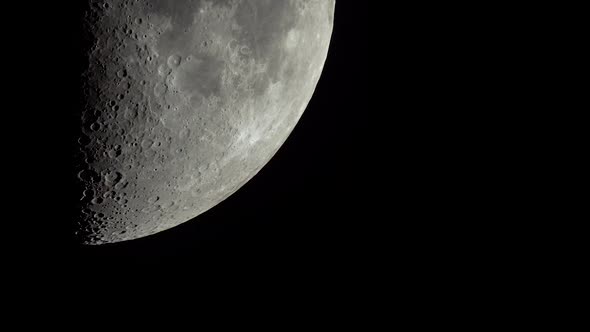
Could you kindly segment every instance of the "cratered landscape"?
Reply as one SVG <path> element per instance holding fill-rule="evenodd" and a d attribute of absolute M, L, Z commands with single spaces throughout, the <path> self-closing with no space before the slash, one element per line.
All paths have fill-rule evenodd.
<path fill-rule="evenodd" d="M 76 236 L 81 243 L 92 245 L 137 239 L 174 227 L 203 213 L 230 196 L 254 176 L 273 156 L 291 133 L 311 99 L 325 63 L 332 34 L 335 0 L 82 0 L 90 4 L 81 16 L 83 43 L 81 51 L 80 106 L 74 116 L 79 126 L 74 144 L 74 173 L 77 189 L 74 223 Z"/>

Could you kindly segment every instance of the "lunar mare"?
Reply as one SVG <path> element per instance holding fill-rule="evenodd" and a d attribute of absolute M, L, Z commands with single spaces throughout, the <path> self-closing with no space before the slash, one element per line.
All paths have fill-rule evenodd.
<path fill-rule="evenodd" d="M 271 158 L 287 138 L 304 111 L 315 89 L 325 62 L 332 30 L 335 0 L 217 0 L 213 1 L 159 0 L 87 0 L 89 5 L 83 12 L 82 21 L 83 45 L 81 55 L 82 64 L 80 109 L 74 115 L 79 126 L 75 149 L 75 174 L 79 193 L 75 217 L 76 236 L 85 244 L 100 244 L 136 239 L 168 229 L 198 216 L 228 197 L 255 175 Z"/>

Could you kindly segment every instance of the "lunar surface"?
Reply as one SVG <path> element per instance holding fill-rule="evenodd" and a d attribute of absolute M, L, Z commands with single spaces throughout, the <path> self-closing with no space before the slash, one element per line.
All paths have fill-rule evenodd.
<path fill-rule="evenodd" d="M 335 0 L 83 0 L 87 5 L 81 15 L 82 34 L 80 106 L 74 117 L 76 121 L 75 153 L 76 209 L 74 213 L 75 234 L 81 243 L 93 245 L 136 239 L 168 229 L 196 217 L 222 201 L 251 179 L 272 157 L 288 137 L 304 111 L 315 89 L 326 59 L 332 31 Z"/>

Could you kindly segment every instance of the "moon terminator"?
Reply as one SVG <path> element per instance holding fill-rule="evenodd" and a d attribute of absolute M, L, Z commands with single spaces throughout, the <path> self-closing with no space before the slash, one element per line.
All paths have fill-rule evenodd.
<path fill-rule="evenodd" d="M 81 242 L 91 245 L 129 240 L 146 236 L 168 229 L 195 217 L 221 202 L 248 181 L 270 160 L 292 131 L 312 96 L 326 60 L 333 23 L 335 0 L 217 0 L 213 1 L 167 0 L 87 0 L 90 5 L 83 15 L 82 28 L 86 43 L 81 53 L 84 65 L 81 77 L 79 124 L 79 134 L 76 138 L 76 170 L 79 194 L 76 215 L 76 233 Z"/>

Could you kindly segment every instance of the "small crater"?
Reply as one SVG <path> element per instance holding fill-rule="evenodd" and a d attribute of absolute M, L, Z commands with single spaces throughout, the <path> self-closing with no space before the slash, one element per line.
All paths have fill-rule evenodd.
<path fill-rule="evenodd" d="M 102 127 L 102 126 L 99 122 L 95 122 L 90 125 L 90 129 L 93 131 L 97 131 L 101 129 Z"/>
<path fill-rule="evenodd" d="M 109 149 L 107 153 L 110 158 L 116 158 L 120 156 L 122 152 L 120 148 L 119 146 L 119 148 L 115 148 Z"/>
<path fill-rule="evenodd" d="M 248 55 L 252 54 L 252 50 L 246 45 L 244 45 L 240 47 L 240 53 L 244 55 Z"/>
<path fill-rule="evenodd" d="M 98 174 L 95 171 L 87 169 L 86 170 L 82 170 L 82 171 L 78 173 L 78 178 L 83 181 L 86 182 L 97 181 L 99 178 Z"/>
<path fill-rule="evenodd" d="M 167 90 L 167 85 L 164 83 L 160 82 L 156 84 L 154 88 L 154 95 L 158 97 L 164 94 Z"/>
<path fill-rule="evenodd" d="M 170 69 L 168 68 L 163 64 L 158 67 L 158 74 L 163 77 L 164 77 L 170 74 Z"/>
<path fill-rule="evenodd" d="M 190 134 L 190 130 L 187 128 L 183 128 L 179 133 L 179 139 L 182 140 L 186 139 Z"/>
<path fill-rule="evenodd" d="M 171 69 L 175 69 L 176 68 L 180 65 L 181 61 L 181 57 L 178 55 L 171 55 L 168 59 L 168 65 Z"/>
<path fill-rule="evenodd" d="M 123 78 L 127 77 L 128 74 L 126 69 L 122 69 L 117 72 L 117 75 L 119 78 Z"/>
<path fill-rule="evenodd" d="M 153 145 L 154 141 L 150 139 L 144 139 L 141 143 L 141 145 L 143 149 L 147 149 Z"/>
<path fill-rule="evenodd" d="M 93 205 L 94 204 L 102 204 L 104 201 L 105 200 L 101 197 L 96 197 L 91 201 Z"/>
<path fill-rule="evenodd" d="M 111 186 L 121 181 L 123 177 L 123 174 L 117 171 L 111 171 L 105 175 L 105 181 L 107 185 L 107 186 Z"/>

